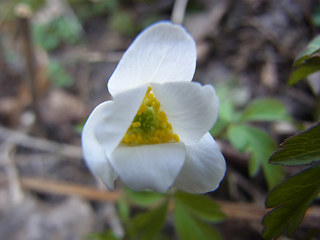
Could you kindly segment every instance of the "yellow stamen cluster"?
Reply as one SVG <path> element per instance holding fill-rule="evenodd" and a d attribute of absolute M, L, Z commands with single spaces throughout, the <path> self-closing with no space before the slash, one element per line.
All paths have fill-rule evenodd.
<path fill-rule="evenodd" d="M 147 92 L 139 109 L 131 125 L 122 140 L 122 144 L 123 143 L 129 146 L 145 144 L 156 144 L 172 142 L 179 142 L 180 140 L 178 135 L 173 133 L 172 127 L 167 118 L 165 112 L 160 110 L 160 104 L 154 95 L 150 86 L 147 91 Z"/>

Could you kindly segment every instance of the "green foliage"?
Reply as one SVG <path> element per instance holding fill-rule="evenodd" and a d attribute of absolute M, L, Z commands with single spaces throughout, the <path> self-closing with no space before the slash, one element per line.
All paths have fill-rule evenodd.
<path fill-rule="evenodd" d="M 143 206 L 145 207 L 157 204 L 158 203 L 165 198 L 165 195 L 163 194 L 158 193 L 149 191 L 136 192 L 128 188 L 125 188 L 125 191 L 126 195 L 131 202 L 139 206 Z"/>
<path fill-rule="evenodd" d="M 80 135 L 82 134 L 83 128 L 85 124 L 87 119 L 85 119 L 87 118 L 83 119 L 74 125 L 73 128 L 75 132 L 76 133 Z"/>
<path fill-rule="evenodd" d="M 115 30 L 125 36 L 131 37 L 135 36 L 138 32 L 139 30 L 136 26 L 135 21 L 133 17 L 130 13 L 130 12 L 122 10 L 118 10 L 111 16 L 110 23 L 111 28 Z"/>
<path fill-rule="evenodd" d="M 320 59 L 318 55 L 317 57 L 313 57 L 309 59 L 305 60 L 305 62 L 298 67 L 292 73 L 290 77 L 289 84 L 294 84 L 305 78 L 309 75 L 320 70 Z"/>
<path fill-rule="evenodd" d="M 31 7 L 33 11 L 35 11 L 39 9 L 45 4 L 45 0 L 21 0 L 16 2 L 23 3 L 24 3 L 30 6 Z"/>
<path fill-rule="evenodd" d="M 195 215 L 193 210 L 190 211 L 192 208 L 179 200 L 179 198 L 175 197 L 174 206 L 174 225 L 180 239 L 183 240 L 190 240 L 209 239 L 213 239 L 218 240 L 222 238 L 218 232 L 209 224 L 205 222 L 199 218 Z"/>
<path fill-rule="evenodd" d="M 222 85 L 218 85 L 216 90 L 221 103 L 219 117 L 218 121 L 210 131 L 210 133 L 216 137 L 222 135 L 227 138 L 230 142 L 238 151 L 251 154 L 250 157 L 248 169 L 249 175 L 253 177 L 262 169 L 269 187 L 270 189 L 277 184 L 284 176 L 282 167 L 269 165 L 268 163 L 269 157 L 276 149 L 276 145 L 272 138 L 267 135 L 268 134 L 258 127 L 253 127 L 251 122 L 287 121 L 291 119 L 287 112 L 284 104 L 276 99 L 268 98 L 262 98 L 254 100 L 245 107 L 243 107 L 247 101 L 245 96 L 245 92 L 238 86 L 234 79 L 231 79 Z M 244 109 L 241 111 L 237 109 Z"/>
<path fill-rule="evenodd" d="M 288 139 L 282 144 L 280 149 L 271 157 L 270 162 L 272 163 L 276 163 L 288 165 L 298 165 L 309 164 L 316 161 L 320 161 L 320 122 L 306 131 L 300 133 Z"/>
<path fill-rule="evenodd" d="M 320 48 L 320 36 L 319 36 L 314 39 L 314 40 L 310 42 L 306 49 L 301 53 L 295 61 L 294 65 L 294 69 L 291 75 L 289 80 L 289 84 L 295 84 L 309 75 L 315 72 L 320 70 L 320 54 L 319 56 Z"/>
<path fill-rule="evenodd" d="M 116 0 L 101 0 L 97 1 L 79 0 L 68 0 L 68 1 L 74 10 L 76 14 L 80 19 L 82 21 L 84 21 L 91 17 L 95 16 L 104 15 L 107 13 L 114 12 L 118 7 L 118 1 Z"/>
<path fill-rule="evenodd" d="M 168 207 L 168 195 L 145 191 L 140 192 L 136 192 L 126 187 L 123 196 L 118 200 L 117 205 L 118 213 L 122 221 L 125 228 L 126 234 L 125 239 L 129 239 L 131 240 L 138 239 L 167 239 L 162 237 L 160 231 L 165 223 Z M 138 213 L 131 217 L 131 204 L 144 208 L 149 207 L 143 211 Z"/>
<path fill-rule="evenodd" d="M 293 234 L 301 220 L 307 208 L 314 198 L 317 197 L 320 191 L 320 166 L 319 163 L 303 171 L 277 186 L 269 193 L 266 203 L 267 208 L 276 208 L 266 215 L 263 222 L 265 226 L 263 236 L 268 239 L 280 236 L 282 234 Z M 270 162 L 287 165 L 296 165 L 309 164 L 313 162 L 320 162 L 320 152 L 319 148 L 320 144 L 320 122 L 313 127 L 290 138 L 282 144 L 282 148 L 279 150 L 271 157 Z"/>
<path fill-rule="evenodd" d="M 302 64 L 307 60 L 314 56 L 315 53 L 316 57 L 318 52 L 319 54 L 320 40 L 320 36 L 314 38 L 308 45 L 305 50 L 301 52 L 297 58 L 294 63 L 294 67 L 296 67 Z"/>
<path fill-rule="evenodd" d="M 47 74 L 48 78 L 55 86 L 60 87 L 67 87 L 71 86 L 74 82 L 74 79 L 69 75 L 58 61 L 54 60 L 51 60 L 47 70 Z"/>
<path fill-rule="evenodd" d="M 79 41 L 81 37 L 81 29 L 78 22 L 68 19 L 64 17 L 60 17 L 53 20 L 45 24 L 35 24 L 33 28 L 33 35 L 36 43 L 45 49 L 51 51 L 55 49 L 60 46 L 60 44 L 64 43 L 69 44 L 73 44 Z"/>
<path fill-rule="evenodd" d="M 152 14 L 152 15 L 144 17 L 145 18 L 141 19 L 140 29 L 144 29 L 148 27 L 152 24 L 159 21 L 163 20 L 163 18 L 155 13 Z"/>
<path fill-rule="evenodd" d="M 213 222 L 219 222 L 225 219 L 225 215 L 221 210 L 219 205 L 211 199 L 207 197 L 204 195 L 196 195 L 187 193 L 180 191 L 179 191 L 174 194 L 174 199 L 179 202 L 179 204 L 189 211 L 192 214 L 203 220 Z"/>
<path fill-rule="evenodd" d="M 293 234 L 296 228 L 300 222 L 307 208 L 311 202 L 320 192 L 320 165 L 315 165 L 290 178 L 273 189 L 268 195 L 266 203 L 267 208 L 275 208 L 264 217 L 263 222 L 265 226 L 263 233 L 263 236 L 268 239 L 276 238 L 282 234 L 282 233 Z"/>
<path fill-rule="evenodd" d="M 289 235 L 293 234 L 303 217 L 305 212 L 312 200 L 318 196 L 320 191 L 320 137 L 320 122 L 313 127 L 290 138 L 282 144 L 280 149 L 271 156 L 270 162 L 285 165 L 303 165 L 318 162 L 311 167 L 290 178 L 274 188 L 269 194 L 266 201 L 267 208 L 275 208 L 264 217 L 263 223 L 265 227 L 262 235 L 267 239 L 276 238 L 283 234 Z M 310 42 L 306 49 L 299 55 L 294 64 L 294 69 L 289 80 L 289 84 L 294 84 L 306 77 L 310 74 L 320 70 L 320 35 Z"/>
<path fill-rule="evenodd" d="M 117 204 L 117 208 L 120 219 L 124 222 L 127 222 L 129 220 L 130 214 L 130 207 L 124 195 L 123 195 L 118 199 Z"/>
<path fill-rule="evenodd" d="M 277 184 L 283 177 L 283 169 L 278 166 L 269 165 L 268 162 L 269 156 L 275 151 L 276 147 L 275 143 L 265 132 L 255 127 L 243 124 L 229 126 L 228 132 L 228 137 L 232 144 L 238 151 L 243 152 L 247 152 L 251 153 L 251 157 L 249 163 L 249 172 L 250 176 L 255 176 L 258 172 L 261 166 L 263 170 L 269 187 L 270 189 Z"/>
<path fill-rule="evenodd" d="M 181 218 L 180 209 L 183 208 L 183 214 L 187 214 L 187 223 L 195 224 L 192 231 L 197 228 L 195 237 L 187 239 L 196 239 L 196 236 L 211 237 L 202 239 L 221 239 L 220 236 L 208 222 L 214 223 L 219 222 L 225 219 L 225 215 L 221 210 L 218 204 L 204 195 L 195 195 L 179 191 L 174 193 L 162 194 L 144 191 L 145 192 L 135 192 L 126 187 L 125 194 L 118 202 L 118 208 L 121 219 L 123 220 L 126 231 L 126 239 L 167 239 L 166 237 L 161 235 L 160 231 L 165 223 L 165 221 L 168 209 L 168 202 L 173 198 L 175 205 L 175 222 L 174 222 L 177 232 L 181 239 L 185 239 L 181 234 L 182 229 L 186 227 L 184 222 L 181 222 Z M 147 210 L 139 213 L 130 219 L 129 213 L 130 211 L 128 203 L 133 203 L 141 207 L 147 207 Z M 184 217 L 182 217 L 182 221 L 185 221 Z"/>
<path fill-rule="evenodd" d="M 156 208 L 139 214 L 135 216 L 132 220 L 130 220 L 127 234 L 128 234 L 129 239 L 146 240 L 152 239 L 159 233 L 165 222 L 167 211 L 168 206 L 168 202 L 166 200 L 165 202 Z"/>
<path fill-rule="evenodd" d="M 234 118 L 236 114 L 234 110 L 234 105 L 232 101 L 223 101 L 225 102 L 221 103 L 220 110 L 221 108 L 220 112 L 219 117 L 223 120 L 227 122 L 231 122 L 234 121 Z"/>
<path fill-rule="evenodd" d="M 314 11 L 313 9 L 313 15 L 312 13 L 311 19 L 314 25 L 318 27 L 320 26 L 320 5 L 319 3 L 317 4 L 313 7 Z"/>
<path fill-rule="evenodd" d="M 120 238 L 119 238 L 113 234 L 113 232 L 109 230 L 108 230 L 103 233 L 91 233 L 85 236 L 85 239 L 90 240 L 120 240 Z"/>
<path fill-rule="evenodd" d="M 290 120 L 290 118 L 283 103 L 275 99 L 269 98 L 265 98 L 267 99 L 257 99 L 251 102 L 242 113 L 241 116 L 241 120 L 244 121 L 286 121 Z"/>

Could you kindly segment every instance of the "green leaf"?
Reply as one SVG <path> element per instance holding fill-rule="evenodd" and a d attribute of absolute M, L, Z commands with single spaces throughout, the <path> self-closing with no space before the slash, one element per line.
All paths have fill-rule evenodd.
<path fill-rule="evenodd" d="M 176 202 L 177 202 L 185 208 L 191 213 L 196 216 L 206 221 L 219 222 L 225 219 L 225 215 L 221 210 L 219 205 L 211 199 L 204 195 L 196 195 L 187 193 L 180 191 L 178 191 L 174 194 L 174 198 Z"/>
<path fill-rule="evenodd" d="M 128 220 L 130 215 L 130 207 L 128 203 L 122 194 L 121 196 L 117 202 L 117 207 L 118 213 L 122 221 L 124 221 L 124 222 Z"/>
<path fill-rule="evenodd" d="M 48 68 L 46 73 L 49 80 L 52 81 L 55 86 L 60 87 L 69 87 L 73 85 L 74 83 L 74 79 L 68 74 L 64 68 L 59 62 L 55 60 L 51 60 Z"/>
<path fill-rule="evenodd" d="M 260 167 L 261 166 L 264 172 L 269 188 L 273 187 L 280 182 L 284 175 L 282 167 L 275 166 L 268 164 L 269 156 L 276 150 L 276 145 L 272 139 L 263 131 L 255 127 L 250 126 L 245 124 L 240 124 L 238 125 L 232 125 L 228 130 L 228 136 L 231 143 L 238 151 L 252 153 L 249 164 L 249 172 L 250 176 L 254 176 L 257 174 Z"/>
<path fill-rule="evenodd" d="M 112 29 L 117 31 L 125 36 L 131 37 L 135 35 L 137 32 L 136 22 L 134 18 L 131 13 L 131 12 L 123 10 L 118 10 L 112 14 L 110 21 L 110 25 Z"/>
<path fill-rule="evenodd" d="M 275 99 L 269 99 L 258 99 L 251 102 L 247 107 L 242 114 L 241 119 L 243 121 L 286 121 L 290 120 L 290 117 L 287 112 L 286 109 L 285 105 L 281 102 Z"/>
<path fill-rule="evenodd" d="M 149 206 L 157 204 L 160 201 L 164 199 L 165 195 L 158 193 L 149 191 L 145 191 L 137 192 L 132 190 L 128 188 L 125 188 L 125 192 L 130 201 L 137 205 L 142 206 Z"/>
<path fill-rule="evenodd" d="M 294 70 L 291 75 L 289 79 L 289 84 L 294 84 L 306 77 L 310 74 L 320 70 L 320 36 L 318 36 L 310 42 L 307 47 L 297 58 L 294 63 Z"/>
<path fill-rule="evenodd" d="M 316 3 L 314 7 L 313 5 L 313 11 L 312 11 L 313 13 L 311 17 L 312 23 L 317 27 L 319 27 L 320 25 L 320 4 L 318 3 L 317 5 Z"/>
<path fill-rule="evenodd" d="M 320 191 L 320 165 L 316 165 L 305 170 L 287 180 L 274 188 L 269 194 L 266 201 L 267 208 L 276 208 L 265 216 L 263 220 L 264 227 L 263 236 L 268 239 L 276 238 L 283 233 L 290 235 L 293 234 L 298 225 L 302 219 L 307 208 L 313 199 L 317 196 Z"/>
<path fill-rule="evenodd" d="M 317 57 L 313 57 L 307 60 L 295 70 L 292 73 L 289 79 L 289 84 L 292 85 L 298 82 L 306 77 L 311 74 L 320 70 L 320 58 L 318 55 Z"/>
<path fill-rule="evenodd" d="M 114 235 L 112 231 L 110 230 L 108 230 L 103 233 L 90 233 L 85 236 L 85 239 L 90 240 L 120 240 L 120 238 Z"/>
<path fill-rule="evenodd" d="M 316 54 L 319 52 L 320 48 L 320 36 L 318 36 L 312 40 L 308 45 L 306 49 L 300 54 L 299 55 L 295 61 L 294 66 L 295 67 L 296 67 L 304 63 L 307 59 L 311 58 Z"/>
<path fill-rule="evenodd" d="M 253 154 L 251 156 L 249 160 L 249 165 L 248 163 L 249 170 L 248 168 L 250 176 L 256 176 L 258 173 L 260 169 L 261 164 L 259 158 L 259 154 L 257 154 L 253 152 Z"/>
<path fill-rule="evenodd" d="M 250 136 L 248 136 L 248 134 L 247 129 L 245 125 L 231 125 L 228 129 L 228 137 L 231 143 L 238 151 L 243 152 L 246 150 L 248 145 L 250 144 L 249 141 Z"/>
<path fill-rule="evenodd" d="M 128 234 L 130 238 L 130 239 L 147 240 L 153 239 L 160 231 L 163 226 L 165 222 L 167 211 L 168 205 L 167 201 L 166 201 L 158 207 L 154 209 L 142 213 L 134 217 L 130 222 L 128 229 Z"/>
<path fill-rule="evenodd" d="M 190 213 L 186 207 L 178 201 L 175 201 L 174 208 L 174 225 L 177 232 L 180 240 L 189 240 L 210 239 L 219 240 L 223 238 L 220 235 L 213 227 L 206 223 L 198 219 Z"/>
<path fill-rule="evenodd" d="M 284 171 L 283 167 L 279 166 L 277 166 L 267 163 L 267 161 L 264 161 L 262 167 L 264 175 L 265 176 L 267 181 L 268 187 L 270 189 L 279 183 L 284 177 Z M 269 155 L 264 157 L 267 159 Z"/>
<path fill-rule="evenodd" d="M 219 117 L 215 124 L 214 125 L 210 130 L 210 134 L 214 137 L 218 137 L 219 135 L 223 133 L 223 132 L 227 127 L 229 123 L 228 122 L 223 120 Z"/>
<path fill-rule="evenodd" d="M 227 100 L 220 103 L 219 119 L 220 118 L 227 122 L 232 122 L 232 121 L 234 114 L 234 106 L 232 102 L 233 101 Z"/>
<path fill-rule="evenodd" d="M 271 156 L 270 162 L 275 163 L 287 165 L 298 165 L 309 164 L 313 162 L 320 161 L 320 121 L 319 123 L 305 131 L 298 134 L 288 139 L 282 144 L 280 149 Z"/>

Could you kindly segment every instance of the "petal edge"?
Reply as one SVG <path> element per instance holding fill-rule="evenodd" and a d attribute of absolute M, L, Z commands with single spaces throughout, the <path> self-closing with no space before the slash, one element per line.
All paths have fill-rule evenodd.
<path fill-rule="evenodd" d="M 203 193 L 207 192 L 212 191 L 219 187 L 220 182 L 223 178 L 225 174 L 226 169 L 226 165 L 225 160 L 213 138 L 210 133 L 206 133 L 197 144 L 186 146 L 187 155 L 185 163 L 173 186 L 184 191 L 191 193 Z"/>
<path fill-rule="evenodd" d="M 156 97 L 160 103 L 163 110 L 166 114 L 170 123 L 171 123 L 174 130 L 179 136 L 182 142 L 186 144 L 196 144 L 206 132 L 208 132 L 215 122 L 218 116 L 219 110 L 219 100 L 212 85 L 205 85 L 203 86 L 196 82 L 169 82 L 171 83 L 157 84 L 151 84 L 152 88 Z"/>
<path fill-rule="evenodd" d="M 89 117 L 83 129 L 81 139 L 84 159 L 88 167 L 93 174 L 98 178 L 100 178 L 109 189 L 113 190 L 114 186 L 114 182 L 118 176 L 109 162 L 102 147 L 100 143 L 97 139 L 95 133 L 95 129 L 100 121 L 101 112 L 103 112 L 105 108 L 109 108 L 112 102 L 103 102 L 95 108 Z"/>
<path fill-rule="evenodd" d="M 113 152 L 110 161 L 112 165 L 126 185 L 135 190 L 138 191 L 149 189 L 159 192 L 163 192 L 170 188 L 180 171 L 185 159 L 185 146 L 181 143 L 172 143 L 168 144 L 144 145 L 134 147 L 120 146 Z"/>
<path fill-rule="evenodd" d="M 153 82 L 162 83 L 166 82 L 191 81 L 195 72 L 196 60 L 196 46 L 194 40 L 186 30 L 179 25 L 172 24 L 171 22 L 160 22 L 152 25 L 139 34 L 130 47 L 126 51 L 108 82 L 108 90 L 113 95 L 146 84 Z"/>

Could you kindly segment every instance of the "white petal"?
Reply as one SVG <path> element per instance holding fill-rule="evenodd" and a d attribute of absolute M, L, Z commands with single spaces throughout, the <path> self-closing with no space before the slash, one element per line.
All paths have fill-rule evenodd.
<path fill-rule="evenodd" d="M 196 63 L 196 50 L 195 43 L 191 36 L 186 32 L 184 28 L 179 25 L 175 25 L 169 22 L 161 22 L 151 26 L 142 32 L 135 40 L 125 53 L 119 63 L 108 83 L 108 90 L 112 95 L 152 82 L 158 83 L 184 81 L 191 81 L 194 74 Z"/>
<path fill-rule="evenodd" d="M 152 88 L 156 97 L 160 103 L 163 110 L 166 114 L 169 121 L 172 125 L 174 132 L 178 134 L 180 138 L 180 140 L 186 144 L 193 144 L 199 141 L 202 136 L 212 127 L 218 117 L 219 109 L 219 101 L 214 89 L 211 85 L 202 86 L 198 83 L 192 82 L 172 82 L 174 83 L 156 84 L 151 84 Z"/>
<path fill-rule="evenodd" d="M 147 85 L 139 88 L 134 89 L 115 95 L 111 105 L 104 109 L 104 111 L 101 111 L 99 118 L 100 120 L 95 130 L 96 132 L 97 138 L 103 147 L 104 151 L 109 159 L 113 150 L 118 146 L 122 139 L 132 122 L 141 104 L 145 94 L 147 90 Z"/>
<path fill-rule="evenodd" d="M 220 181 L 223 179 L 226 169 L 226 164 L 224 158 L 219 149 L 217 145 L 211 135 L 207 132 L 201 139 L 198 143 L 194 145 L 186 146 L 187 155 L 185 163 L 173 186 L 184 191 L 192 193 L 203 193 L 215 190 L 219 185 Z"/>
<path fill-rule="evenodd" d="M 166 191 L 172 184 L 180 171 L 185 159 L 185 148 L 183 144 L 179 143 L 172 143 L 168 144 L 143 145 L 134 147 L 120 146 L 114 151 L 111 157 L 111 164 L 120 176 L 121 179 L 131 188 L 137 191 L 149 189 L 160 192 Z"/>
<path fill-rule="evenodd" d="M 83 129 L 82 136 L 82 145 L 84 157 L 87 165 L 91 171 L 96 177 L 101 178 L 104 183 L 111 189 L 115 188 L 114 187 L 114 182 L 118 176 L 116 172 L 113 169 L 109 162 L 101 145 L 96 137 L 95 130 L 98 126 L 101 120 L 102 114 L 105 110 L 110 108 L 113 102 L 104 102 L 97 106 L 91 114 L 88 119 Z"/>

